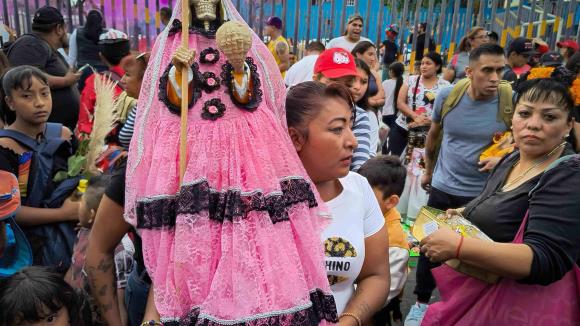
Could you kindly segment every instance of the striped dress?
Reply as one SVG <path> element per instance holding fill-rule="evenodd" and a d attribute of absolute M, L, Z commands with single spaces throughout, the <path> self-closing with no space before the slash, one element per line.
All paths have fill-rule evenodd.
<path fill-rule="evenodd" d="M 350 170 L 356 172 L 370 157 L 370 137 L 371 129 L 369 117 L 367 112 L 361 108 L 357 106 L 356 109 L 356 116 L 354 124 L 352 129 L 358 143 L 358 145 L 354 152 Z"/>

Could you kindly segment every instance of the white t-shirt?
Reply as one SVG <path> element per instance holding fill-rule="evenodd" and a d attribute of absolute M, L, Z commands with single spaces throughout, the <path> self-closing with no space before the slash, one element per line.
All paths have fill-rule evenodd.
<path fill-rule="evenodd" d="M 364 262 L 365 254 L 365 238 L 369 237 L 380 231 L 384 224 L 384 219 L 373 191 L 367 180 L 362 176 L 354 172 L 350 172 L 347 176 L 340 179 L 344 190 L 335 198 L 326 203 L 332 214 L 332 222 L 323 232 L 322 237 L 325 247 L 325 264 L 328 277 L 336 304 L 338 314 L 342 313 L 350 299 L 355 294 L 354 282 L 360 273 Z"/>
<path fill-rule="evenodd" d="M 368 41 L 372 43 L 373 42 L 369 39 L 361 36 L 359 40 L 359 41 L 354 43 L 347 40 L 346 36 L 340 36 L 329 41 L 326 46 L 327 49 L 336 48 L 342 48 L 348 51 L 349 52 L 351 52 L 358 42 L 365 41 Z"/>
<path fill-rule="evenodd" d="M 306 56 L 299 61 L 294 64 L 290 68 L 286 73 L 285 78 L 285 84 L 289 87 L 293 86 L 300 83 L 307 81 L 312 81 L 313 74 L 316 61 L 319 55 L 317 54 Z"/>
<path fill-rule="evenodd" d="M 377 114 L 371 110 L 370 109 L 367 113 L 369 118 L 370 130 L 370 145 L 369 150 L 370 156 L 371 158 L 376 156 L 378 150 L 379 142 L 379 122 Z"/>
<path fill-rule="evenodd" d="M 383 80 L 382 86 L 384 90 L 385 96 L 385 103 L 383 106 L 382 112 L 382 116 L 384 116 L 393 115 L 395 112 L 395 108 L 393 104 L 393 102 L 395 95 L 395 89 L 397 80 L 395 79 L 388 79 L 384 81 Z"/>

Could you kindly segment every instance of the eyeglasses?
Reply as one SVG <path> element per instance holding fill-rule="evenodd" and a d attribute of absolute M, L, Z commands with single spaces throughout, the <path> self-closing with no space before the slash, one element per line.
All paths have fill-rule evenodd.
<path fill-rule="evenodd" d="M 481 35 L 473 37 L 473 39 L 488 39 L 490 38 L 488 34 L 484 34 L 486 35 Z"/>

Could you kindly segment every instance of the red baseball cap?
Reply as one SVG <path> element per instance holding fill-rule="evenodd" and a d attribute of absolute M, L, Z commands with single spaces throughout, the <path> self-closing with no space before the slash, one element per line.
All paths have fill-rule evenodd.
<path fill-rule="evenodd" d="M 357 72 L 354 58 L 351 53 L 341 48 L 332 48 L 322 52 L 317 59 L 314 68 L 314 74 L 320 73 L 329 78 L 340 78 L 346 76 L 356 76 Z"/>
<path fill-rule="evenodd" d="M 562 48 L 571 48 L 575 51 L 579 51 L 579 47 L 578 43 L 572 40 L 564 40 L 566 41 L 557 42 L 557 47 Z"/>

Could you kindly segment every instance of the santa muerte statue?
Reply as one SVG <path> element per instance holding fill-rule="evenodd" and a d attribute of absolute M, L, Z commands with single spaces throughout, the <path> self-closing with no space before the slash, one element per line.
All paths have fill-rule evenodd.
<path fill-rule="evenodd" d="M 144 79 L 138 105 L 139 109 L 127 167 L 126 218 L 142 235 L 144 260 L 153 284 L 155 303 L 164 325 L 317 325 L 337 322 L 336 309 L 324 268 L 323 249 L 320 235 L 328 216 L 292 145 L 285 126 L 284 98 L 285 89 L 277 67 L 267 48 L 242 20 L 230 0 L 189 0 L 188 6 L 177 3 L 171 23 L 156 40 Z M 189 19 L 184 22 L 182 16 L 182 9 L 190 11 Z M 182 30 L 188 30 L 188 37 L 182 39 Z M 188 121 L 180 127 L 180 118 Z"/>

